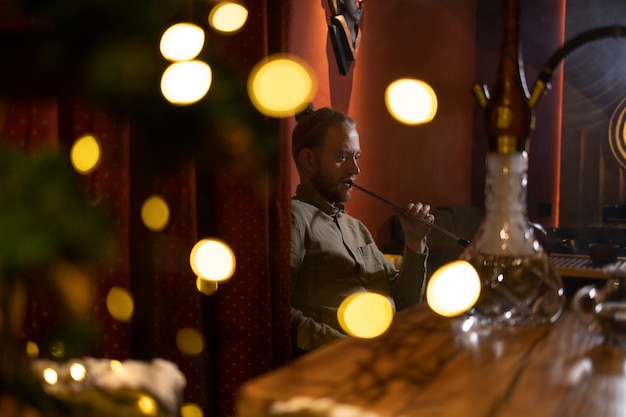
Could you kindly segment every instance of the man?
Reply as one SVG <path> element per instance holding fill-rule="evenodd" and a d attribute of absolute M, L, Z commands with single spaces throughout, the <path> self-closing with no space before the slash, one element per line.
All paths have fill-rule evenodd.
<path fill-rule="evenodd" d="M 421 203 L 411 203 L 405 211 L 395 210 L 405 233 L 404 263 L 400 271 L 385 259 L 365 225 L 345 212 L 343 204 L 350 199 L 352 191 L 350 182 L 355 180 L 360 171 L 358 163 L 361 152 L 355 121 L 343 114 L 326 107 L 300 115 L 292 136 L 292 152 L 300 178 L 300 184 L 292 201 L 291 268 L 292 326 L 294 330 L 294 351 L 309 351 L 331 341 L 345 337 L 338 322 L 337 311 L 342 301 L 351 294 L 362 291 L 376 292 L 389 296 L 397 310 L 419 303 L 423 298 L 425 284 L 427 251 L 426 237 L 430 228 L 417 218 L 434 221 L 434 217 L 429 213 L 430 207 Z"/>

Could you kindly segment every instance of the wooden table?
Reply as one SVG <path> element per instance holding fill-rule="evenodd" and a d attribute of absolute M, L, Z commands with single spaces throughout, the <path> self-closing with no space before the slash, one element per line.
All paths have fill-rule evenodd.
<path fill-rule="evenodd" d="M 579 416 L 589 417 L 626 415 L 626 400 L 625 351 L 601 344 L 601 337 L 589 331 L 572 313 L 565 312 L 555 324 L 536 327 L 510 328 L 489 332 L 462 332 L 454 329 L 454 320 L 437 316 L 425 304 L 400 312 L 386 333 L 375 339 L 352 338 L 339 341 L 306 355 L 286 366 L 259 377 L 244 385 L 238 395 L 237 417 L 260 417 L 270 402 L 300 396 L 332 399 L 340 403 L 355 405 L 389 417 L 435 416 L 440 417 L 486 416 L 493 417 L 546 417 Z"/>

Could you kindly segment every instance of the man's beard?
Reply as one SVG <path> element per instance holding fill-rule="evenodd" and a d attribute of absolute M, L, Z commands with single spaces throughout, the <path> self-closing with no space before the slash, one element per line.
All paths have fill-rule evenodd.
<path fill-rule="evenodd" d="M 333 180 L 326 178 L 319 171 L 311 177 L 311 181 L 316 190 L 329 202 L 332 203 L 342 202 L 341 203 L 347 202 L 350 198 L 350 191 L 340 191 L 341 184 L 339 184 Z"/>

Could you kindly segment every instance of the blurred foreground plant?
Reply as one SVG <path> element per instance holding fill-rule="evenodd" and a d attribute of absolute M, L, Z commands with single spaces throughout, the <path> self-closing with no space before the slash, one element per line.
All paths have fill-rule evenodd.
<path fill-rule="evenodd" d="M 43 294 L 52 305 L 62 311 L 61 318 L 75 323 L 84 322 L 90 311 L 94 285 L 92 271 L 101 263 L 109 258 L 113 249 L 113 238 L 105 213 L 98 207 L 87 204 L 75 173 L 68 159 L 56 150 L 45 150 L 29 153 L 6 147 L 0 147 L 0 397 L 11 397 L 17 404 L 24 403 L 44 410 L 50 402 L 32 376 L 26 351 L 20 339 L 29 293 Z M 72 352 L 72 340 L 62 340 L 65 351 Z"/>

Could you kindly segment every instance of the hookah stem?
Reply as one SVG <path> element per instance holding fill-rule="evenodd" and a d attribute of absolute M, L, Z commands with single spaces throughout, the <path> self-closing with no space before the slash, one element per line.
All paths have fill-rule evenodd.
<path fill-rule="evenodd" d="M 563 60 L 573 52 L 588 44 L 597 40 L 613 37 L 614 38 L 626 37 L 626 26 L 616 25 L 592 29 L 582 33 L 569 40 L 553 53 L 544 65 L 540 74 L 534 86 L 529 102 L 531 108 L 535 107 L 545 91 L 549 86 L 549 82 L 554 72 Z"/>
<path fill-rule="evenodd" d="M 464 247 L 469 246 L 470 242 L 467 240 L 445 229 L 440 226 L 418 217 L 415 218 L 420 221 L 429 227 L 434 229 L 456 240 L 458 244 Z M 397 209 L 401 211 L 406 212 L 406 210 L 397 204 L 367 189 L 359 185 L 352 181 L 348 183 L 353 187 L 363 192 L 393 208 Z"/>

